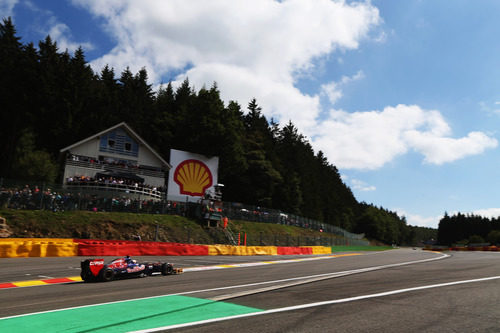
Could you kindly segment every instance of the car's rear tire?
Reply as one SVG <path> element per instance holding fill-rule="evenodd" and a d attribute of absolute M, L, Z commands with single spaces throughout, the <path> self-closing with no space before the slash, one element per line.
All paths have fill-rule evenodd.
<path fill-rule="evenodd" d="M 85 282 L 91 282 L 95 280 L 93 275 L 89 272 L 82 272 L 81 275 L 82 280 Z"/>
<path fill-rule="evenodd" d="M 115 272 L 110 268 L 106 268 L 102 271 L 101 276 L 102 280 L 106 282 L 112 281 L 114 278 Z"/>
<path fill-rule="evenodd" d="M 167 263 L 163 263 L 162 266 L 161 271 L 162 275 L 169 275 L 173 273 L 173 269 L 172 265 Z"/>

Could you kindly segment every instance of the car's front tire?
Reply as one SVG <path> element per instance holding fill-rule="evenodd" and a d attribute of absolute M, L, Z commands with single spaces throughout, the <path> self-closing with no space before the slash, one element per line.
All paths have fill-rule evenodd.
<path fill-rule="evenodd" d="M 172 265 L 167 263 L 163 263 L 162 266 L 161 271 L 162 275 L 169 275 L 173 273 L 173 267 Z"/>

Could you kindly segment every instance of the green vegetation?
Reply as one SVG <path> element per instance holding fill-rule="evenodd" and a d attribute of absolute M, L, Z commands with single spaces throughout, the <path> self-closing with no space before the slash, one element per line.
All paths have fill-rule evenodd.
<path fill-rule="evenodd" d="M 134 240 L 139 235 L 143 241 L 159 241 L 202 244 L 229 243 L 221 228 L 205 228 L 197 221 L 176 215 L 163 215 L 75 211 L 69 212 L 59 212 L 24 210 L 0 209 L 0 216 L 5 217 L 13 238 L 79 238 L 125 240 Z M 344 240 L 335 235 L 297 227 L 272 224 L 241 221 L 230 221 L 230 228 L 235 235 L 240 233 L 242 245 L 244 240 L 244 235 L 247 234 L 247 245 L 272 245 L 287 246 L 310 245 L 322 245 L 343 244 Z"/>
<path fill-rule="evenodd" d="M 492 244 L 500 244 L 500 217 L 496 218 L 488 218 L 471 214 L 467 215 L 460 213 L 450 216 L 446 212 L 444 216 L 440 221 L 438 231 L 438 243 L 442 245 L 483 243 L 488 242 Z"/>
<path fill-rule="evenodd" d="M 71 56 L 67 51 L 60 52 L 56 43 L 48 36 L 35 47 L 32 43 L 22 44 L 10 19 L 5 19 L 0 26 L 0 95 L 2 108 L 0 123 L 4 125 L 0 133 L 0 177 L 49 182 L 60 181 L 61 174 L 59 150 L 119 123 L 125 121 L 163 157 L 168 157 L 171 148 L 219 157 L 219 182 L 225 184 L 223 200 L 277 209 L 340 227 L 352 232 L 361 233 L 386 243 L 411 244 L 421 240 L 418 229 L 408 226 L 405 219 L 393 212 L 357 201 L 350 189 L 342 180 L 336 167 L 329 162 L 321 151 L 315 153 L 311 145 L 290 120 L 287 124 L 277 124 L 273 119 L 267 120 L 255 99 L 249 101 L 246 113 L 236 101 L 230 101 L 226 106 L 215 83 L 209 88 L 203 87 L 196 93 L 187 79 L 175 90 L 170 82 L 154 93 L 145 68 L 134 75 L 127 67 L 117 79 L 113 68 L 106 67 L 99 73 L 94 73 L 86 61 L 83 49 L 79 49 Z M 123 217 L 124 221 L 135 217 Z"/>

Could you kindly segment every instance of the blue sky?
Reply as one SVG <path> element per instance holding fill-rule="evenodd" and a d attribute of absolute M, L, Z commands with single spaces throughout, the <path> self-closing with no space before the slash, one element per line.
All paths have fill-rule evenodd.
<path fill-rule="evenodd" d="M 244 107 L 254 96 L 265 114 L 287 124 L 289 118 L 310 141 L 316 151 L 322 150 L 332 164 L 338 167 L 345 183 L 351 187 L 357 199 L 399 212 L 412 225 L 436 227 L 444 212 L 474 213 L 489 216 L 500 216 L 498 193 L 500 178 L 498 148 L 500 116 L 500 42 L 499 1 L 426 0 L 344 1 L 318 0 L 253 1 L 235 0 L 192 1 L 0 0 L 0 17 L 11 16 L 23 42 L 39 42 L 49 33 L 62 50 L 73 52 L 80 44 L 84 49 L 86 57 L 97 73 L 107 63 L 119 74 L 127 65 L 135 73 L 144 66 L 154 87 L 171 80 L 176 85 L 187 77 L 196 89 L 218 83 L 224 101 L 236 100 Z"/>

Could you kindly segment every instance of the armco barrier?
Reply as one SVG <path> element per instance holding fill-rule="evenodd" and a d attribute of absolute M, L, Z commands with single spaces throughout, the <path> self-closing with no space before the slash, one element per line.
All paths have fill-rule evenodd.
<path fill-rule="evenodd" d="M 209 255 L 277 255 L 277 247 L 273 246 L 242 246 L 220 245 L 209 245 L 208 248 Z"/>
<path fill-rule="evenodd" d="M 450 247 L 434 246 L 427 246 L 423 249 L 425 250 L 434 251 L 496 251 L 494 252 L 500 251 L 499 247 L 492 245 L 494 246 L 454 246 Z"/>
<path fill-rule="evenodd" d="M 331 254 L 331 248 L 319 246 L 305 247 L 248 246 L 212 245 L 196 245 L 175 243 L 107 240 L 70 239 L 52 238 L 7 238 L 0 240 L 0 258 L 21 257 L 57 257 L 80 256 L 123 256 L 127 255 L 136 256 L 195 256 L 218 255 L 296 255 Z"/>
<path fill-rule="evenodd" d="M 78 252 L 77 250 L 78 246 L 72 239 L 50 238 L 8 238 L 0 240 L 0 257 L 4 258 L 21 257 L 61 257 L 76 256 Z"/>
<path fill-rule="evenodd" d="M 312 250 L 312 254 L 331 254 L 332 252 L 331 247 L 317 246 L 311 246 Z"/>
<path fill-rule="evenodd" d="M 313 251 L 311 247 L 278 247 L 277 255 L 309 255 L 313 254 Z"/>
<path fill-rule="evenodd" d="M 170 243 L 144 242 L 141 246 L 141 255 L 158 255 L 181 256 L 204 256 L 208 255 L 208 245 L 195 245 L 175 243 Z"/>
<path fill-rule="evenodd" d="M 152 242 L 109 240 L 91 240 L 75 239 L 75 242 L 78 243 L 78 256 L 120 256 L 129 255 L 134 256 L 143 255 L 166 256 L 199 255 L 199 256 L 208 255 L 208 246 L 204 245 L 195 245 L 174 243 Z"/>

